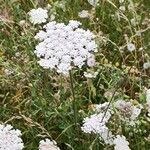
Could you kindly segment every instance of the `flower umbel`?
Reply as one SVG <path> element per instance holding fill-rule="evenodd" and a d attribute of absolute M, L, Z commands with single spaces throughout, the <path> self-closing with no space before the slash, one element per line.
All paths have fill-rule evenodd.
<path fill-rule="evenodd" d="M 141 104 L 140 104 L 136 106 L 134 106 L 131 102 L 127 102 L 123 100 L 120 100 L 116 101 L 114 106 L 118 109 L 120 113 L 119 112 L 120 116 L 120 119 L 128 123 L 133 126 L 133 124 L 134 126 L 137 119 L 141 112 L 142 107 L 143 108 Z"/>
<path fill-rule="evenodd" d="M 83 125 L 81 128 L 83 132 L 88 133 L 94 133 L 99 135 L 100 136 L 100 140 L 102 140 L 106 143 L 104 144 L 108 144 L 112 145 L 113 143 L 113 135 L 111 131 L 110 131 L 106 125 L 111 117 L 112 113 L 111 109 L 107 109 L 109 110 L 105 113 L 107 106 L 108 108 L 108 103 L 103 103 L 105 104 L 95 105 L 95 109 L 98 113 L 99 114 L 94 114 L 89 117 L 84 118 Z"/>
<path fill-rule="evenodd" d="M 97 52 L 97 46 L 94 40 L 94 34 L 88 30 L 87 31 L 80 28 L 79 29 L 79 25 L 81 25 L 81 23 L 77 21 L 71 20 L 67 26 L 63 23 L 50 22 L 44 26 L 44 30 L 38 32 L 34 39 L 38 39 L 40 42 L 36 47 L 35 53 L 40 59 L 38 62 L 40 66 L 41 66 L 46 69 L 56 69 L 58 73 L 68 74 L 71 69 L 75 66 L 81 68 L 86 62 L 89 67 L 96 65 L 95 64 L 95 58 L 93 54 L 93 52 Z"/>
<path fill-rule="evenodd" d="M 22 135 L 20 130 L 16 129 L 17 130 L 13 129 L 14 128 L 10 125 L 0 125 L 0 150 L 21 150 L 25 147 L 24 146 L 22 139 L 19 137 Z"/>
<path fill-rule="evenodd" d="M 44 139 L 46 140 L 42 140 L 40 141 L 39 150 L 60 150 L 58 146 L 57 148 L 57 144 L 56 146 L 57 143 L 54 141 L 55 140 L 51 141 L 48 139 Z"/>
<path fill-rule="evenodd" d="M 129 145 L 128 147 L 129 143 L 126 139 L 125 136 L 123 136 L 117 135 L 113 142 L 115 145 L 114 149 L 117 150 L 130 150 Z"/>
<path fill-rule="evenodd" d="M 45 23 L 47 18 L 48 18 L 47 10 L 40 8 L 36 9 L 29 10 L 31 11 L 28 13 L 30 17 L 31 18 L 29 18 L 32 23 L 34 24 L 38 24 Z"/>

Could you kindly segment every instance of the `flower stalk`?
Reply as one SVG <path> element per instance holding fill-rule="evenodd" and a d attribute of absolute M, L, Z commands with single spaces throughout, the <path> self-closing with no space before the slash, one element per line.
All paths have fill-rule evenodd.
<path fill-rule="evenodd" d="M 72 95 L 73 100 L 72 103 L 74 114 L 74 122 L 77 127 L 77 120 L 78 116 L 77 111 L 77 106 L 76 101 L 74 88 L 73 83 L 73 77 L 71 69 L 69 72 L 70 80 L 71 89 Z"/>

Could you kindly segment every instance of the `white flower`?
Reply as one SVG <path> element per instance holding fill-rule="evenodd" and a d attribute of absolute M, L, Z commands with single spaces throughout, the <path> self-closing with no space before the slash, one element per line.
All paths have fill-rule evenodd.
<path fill-rule="evenodd" d="M 55 14 L 51 14 L 50 19 L 51 21 L 55 20 Z"/>
<path fill-rule="evenodd" d="M 53 7 L 49 4 L 47 4 L 46 8 L 49 10 Z"/>
<path fill-rule="evenodd" d="M 25 20 L 21 20 L 19 23 L 20 26 L 24 26 L 26 22 Z"/>
<path fill-rule="evenodd" d="M 81 18 L 88 18 L 89 16 L 89 12 L 86 10 L 82 10 L 82 11 L 78 13 L 78 16 Z"/>
<path fill-rule="evenodd" d="M 79 67 L 80 69 L 84 64 L 84 59 L 80 56 L 76 56 L 78 57 L 74 58 L 73 63 L 74 61 L 74 65 Z"/>
<path fill-rule="evenodd" d="M 63 23 L 49 22 L 48 24 L 44 25 L 44 31 L 42 30 L 37 33 L 35 37 L 36 40 L 37 38 L 40 42 L 36 47 L 35 53 L 40 60 L 38 61 L 39 65 L 46 69 L 52 69 L 54 68 L 58 73 L 62 73 L 66 75 L 68 75 L 70 70 L 74 67 L 76 67 L 80 68 L 87 63 L 87 65 L 91 67 L 95 65 L 95 57 L 92 53 L 96 52 L 97 46 L 94 40 L 94 34 L 88 30 L 87 31 L 80 28 L 78 27 L 82 24 L 79 22 L 74 20 L 70 20 L 68 26 Z"/>
<path fill-rule="evenodd" d="M 57 148 L 57 144 L 54 140 L 52 141 L 48 140 L 50 139 L 44 139 L 46 140 L 41 140 L 39 146 L 39 150 L 60 150 L 58 146 Z"/>
<path fill-rule="evenodd" d="M 31 11 L 28 13 L 30 17 L 31 18 L 29 18 L 32 23 L 34 24 L 38 24 L 45 23 L 47 18 L 48 18 L 48 12 L 47 14 L 48 11 L 44 9 L 40 8 L 36 9 L 29 10 Z"/>
<path fill-rule="evenodd" d="M 98 74 L 98 72 L 84 72 L 84 76 L 87 78 L 96 78 L 96 77 Z"/>
<path fill-rule="evenodd" d="M 87 59 L 87 64 L 90 68 L 91 67 L 95 66 L 95 57 L 96 56 L 92 55 Z"/>
<path fill-rule="evenodd" d="M 10 125 L 0 125 L 0 150 L 21 150 L 25 147 L 24 146 L 22 139 L 19 137 L 22 135 L 20 131 L 21 130 L 15 129 L 17 130 L 13 129 L 14 128 Z"/>
<path fill-rule="evenodd" d="M 49 68 L 51 69 L 55 68 L 55 65 L 58 65 L 58 59 L 54 58 L 49 58 L 51 59 L 41 59 L 38 61 L 39 65 L 46 69 L 50 69 Z"/>
<path fill-rule="evenodd" d="M 120 135 L 117 135 L 113 142 L 115 146 L 114 149 L 117 150 L 130 150 L 129 146 L 129 142 L 126 140 L 125 136 L 121 135 L 123 136 Z"/>
<path fill-rule="evenodd" d="M 83 120 L 84 123 L 82 129 L 85 133 L 90 133 L 92 132 L 97 134 L 98 133 L 102 133 L 100 132 L 104 129 L 102 128 L 105 128 L 105 123 L 107 123 L 111 116 L 110 111 L 109 113 L 108 111 L 104 117 L 104 113 L 94 114 L 89 117 L 84 118 L 84 122 Z"/>
<path fill-rule="evenodd" d="M 88 1 L 91 5 L 95 7 L 97 4 L 99 0 L 88 0 Z"/>
<path fill-rule="evenodd" d="M 46 32 L 42 31 L 40 31 L 36 34 L 35 39 L 39 39 L 41 41 L 47 38 L 47 36 Z"/>
<path fill-rule="evenodd" d="M 150 106 L 150 90 L 149 88 L 146 92 L 146 100 L 149 106 Z"/>
<path fill-rule="evenodd" d="M 4 73 L 8 76 L 9 76 L 13 74 L 14 72 L 12 70 L 6 69 L 5 68 Z"/>
<path fill-rule="evenodd" d="M 136 18 L 133 18 L 129 21 L 131 21 L 131 25 L 135 26 L 139 23 L 138 22 Z"/>
<path fill-rule="evenodd" d="M 148 112 L 150 113 L 150 90 L 149 88 L 146 92 L 146 100 L 148 108 Z"/>
<path fill-rule="evenodd" d="M 125 6 L 120 6 L 119 9 L 124 12 L 126 10 Z"/>
<path fill-rule="evenodd" d="M 109 130 L 106 126 L 100 134 L 100 140 L 102 140 L 106 143 L 105 144 L 113 145 L 114 136 L 110 130 Z"/>
<path fill-rule="evenodd" d="M 87 129 L 88 132 L 86 133 L 92 133 L 90 132 L 99 133 L 101 132 L 101 127 L 105 125 L 105 123 L 107 123 L 111 116 L 111 114 L 108 110 L 106 114 L 104 113 L 94 114 L 89 117 L 85 118 L 84 120 L 84 124 L 82 129 L 85 129 L 86 132 L 86 126 L 88 130 L 89 128 L 89 132 Z"/>
<path fill-rule="evenodd" d="M 132 108 L 132 106 L 131 102 L 127 102 L 123 100 L 119 100 L 115 102 L 114 105 L 115 107 L 123 112 L 130 112 Z"/>
<path fill-rule="evenodd" d="M 134 104 L 133 106 L 131 102 L 127 102 L 123 100 L 118 100 L 118 101 L 114 103 L 114 105 L 120 112 L 120 119 L 127 122 L 128 123 L 130 124 L 128 125 L 134 125 L 135 123 L 135 122 L 140 114 L 141 112 L 142 107 L 143 109 L 142 105 L 139 105 L 141 104 L 134 106 Z"/>
<path fill-rule="evenodd" d="M 131 52 L 135 50 L 136 50 L 136 48 L 134 44 L 132 43 L 127 43 L 127 49 Z"/>
<path fill-rule="evenodd" d="M 34 52 L 36 53 L 37 57 L 45 56 L 46 50 L 46 44 L 44 43 L 40 43 L 36 46 L 36 50 Z M 42 38 L 41 36 L 40 38 Z"/>
<path fill-rule="evenodd" d="M 76 29 L 82 24 L 78 21 L 74 20 L 70 20 L 68 26 L 71 27 L 73 28 L 71 29 Z"/>
<path fill-rule="evenodd" d="M 109 120 L 112 114 L 111 113 L 110 109 L 109 108 L 105 114 L 106 108 L 105 109 L 101 109 L 101 110 L 98 114 L 94 114 L 89 117 L 84 118 L 83 122 L 83 126 L 81 128 L 83 132 L 88 133 L 94 133 L 99 135 L 101 140 L 104 140 L 105 143 L 108 144 L 112 145 L 113 143 L 113 136 L 111 132 L 106 125 L 106 124 Z"/>
<path fill-rule="evenodd" d="M 130 119 L 133 120 L 134 120 L 140 115 L 142 107 L 140 108 L 139 106 L 139 108 L 135 106 L 133 106 L 132 109 L 132 113 Z"/>
<path fill-rule="evenodd" d="M 143 68 L 146 69 L 150 68 L 150 62 L 147 62 L 143 64 Z"/>
<path fill-rule="evenodd" d="M 72 69 L 71 68 L 70 64 L 66 63 L 60 63 L 58 66 L 57 72 L 60 73 L 62 73 L 68 75 L 68 71 Z"/>

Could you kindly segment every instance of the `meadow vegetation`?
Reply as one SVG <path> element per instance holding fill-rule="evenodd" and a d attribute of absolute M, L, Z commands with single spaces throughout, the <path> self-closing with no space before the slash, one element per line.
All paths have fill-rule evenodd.
<path fill-rule="evenodd" d="M 40 141 L 47 138 L 56 141 L 58 147 L 62 150 L 109 150 L 114 149 L 115 142 L 112 144 L 101 137 L 101 133 L 99 124 L 105 120 L 105 125 L 102 124 L 108 132 L 108 128 L 114 138 L 118 135 L 123 135 L 129 143 L 127 143 L 131 150 L 150 150 L 150 0 L 98 0 L 66 0 L 0 0 L 0 124 L 11 124 L 15 129 L 19 129 L 22 133 L 22 138 L 24 145 L 24 150 L 34 150 L 38 149 Z M 85 30 L 89 30 L 96 36 L 91 40 L 95 40 L 97 52 L 91 52 L 95 57 L 95 61 L 91 68 L 87 61 L 80 67 L 77 65 L 69 70 L 69 74 L 58 72 L 57 69 L 45 69 L 38 63 L 39 59 L 35 53 L 35 48 L 39 42 L 34 36 L 42 29 L 46 22 L 39 24 L 33 23 L 30 18 L 30 10 L 38 8 L 46 9 L 48 14 L 47 22 L 55 21 L 58 23 L 63 23 L 67 26 L 70 20 L 76 20 L 82 23 L 79 27 Z M 95 114 L 95 119 L 91 119 L 92 123 L 84 124 Z M 96 126 L 92 125 L 100 118 L 103 118 Z M 128 146 L 126 149 L 119 150 L 128 150 Z"/>

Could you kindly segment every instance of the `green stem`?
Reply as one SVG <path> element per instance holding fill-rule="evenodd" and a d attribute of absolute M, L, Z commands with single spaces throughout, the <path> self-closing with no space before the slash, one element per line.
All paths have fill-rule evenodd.
<path fill-rule="evenodd" d="M 77 107 L 76 103 L 75 94 L 73 83 L 73 76 L 71 71 L 69 71 L 70 79 L 71 90 L 73 99 L 73 104 L 72 102 L 74 114 L 74 120 L 76 127 L 77 125 Z"/>

